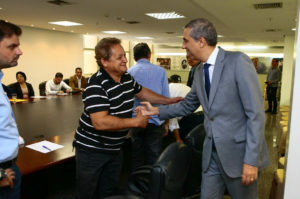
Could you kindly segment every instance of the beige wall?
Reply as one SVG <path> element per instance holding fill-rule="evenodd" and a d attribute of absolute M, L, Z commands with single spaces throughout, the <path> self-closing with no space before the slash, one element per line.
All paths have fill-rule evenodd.
<path fill-rule="evenodd" d="M 18 66 L 10 69 L 3 69 L 4 74 L 3 83 L 8 84 L 16 82 L 15 75 L 16 71 L 22 71 L 26 73 L 27 81 L 33 85 L 36 95 L 39 95 L 38 86 L 40 82 L 53 78 L 56 72 L 62 72 L 65 78 L 67 78 L 74 74 L 75 68 L 83 65 L 83 42 L 82 35 L 71 33 L 58 32 L 26 27 L 22 27 L 23 33 L 20 39 L 23 55 L 20 57 Z"/>

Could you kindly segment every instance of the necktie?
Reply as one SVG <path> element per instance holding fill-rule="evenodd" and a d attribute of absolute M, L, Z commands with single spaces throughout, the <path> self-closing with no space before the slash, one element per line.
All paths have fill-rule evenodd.
<path fill-rule="evenodd" d="M 205 88 L 208 100 L 209 99 L 210 87 L 210 83 L 209 72 L 208 68 L 209 69 L 210 64 L 206 63 L 205 62 L 204 67 L 205 83 Z"/>

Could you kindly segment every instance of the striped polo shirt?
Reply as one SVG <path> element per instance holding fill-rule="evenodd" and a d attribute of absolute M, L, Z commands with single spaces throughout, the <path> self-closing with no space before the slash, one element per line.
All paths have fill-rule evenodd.
<path fill-rule="evenodd" d="M 109 115 L 121 118 L 132 118 L 132 113 L 135 93 L 136 94 L 141 91 L 142 88 L 127 72 L 122 75 L 120 83 L 114 81 L 104 69 L 100 68 L 100 70 L 91 77 L 82 97 L 84 105 L 84 110 L 79 121 L 79 127 L 77 128 L 73 144 L 77 147 L 81 147 L 97 151 L 111 153 L 119 152 L 122 145 L 126 137 L 128 130 L 113 131 L 103 131 L 94 129 L 90 116 L 91 113 L 107 111 Z"/>

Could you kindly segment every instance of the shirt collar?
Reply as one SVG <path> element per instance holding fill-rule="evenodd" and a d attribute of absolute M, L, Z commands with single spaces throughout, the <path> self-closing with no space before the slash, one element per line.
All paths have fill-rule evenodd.
<path fill-rule="evenodd" d="M 142 62 L 148 62 L 149 64 L 149 60 L 145 58 L 141 58 L 143 59 L 139 59 L 137 62 L 137 63 Z"/>
<path fill-rule="evenodd" d="M 216 46 L 215 48 L 209 57 L 206 63 L 207 63 L 214 66 L 216 61 L 219 50 L 218 46 L 217 48 Z"/>
<path fill-rule="evenodd" d="M 0 81 L 1 81 L 4 75 L 1 69 L 0 71 Z"/>
<path fill-rule="evenodd" d="M 101 67 L 100 66 L 100 71 L 104 76 L 105 78 L 118 84 L 120 84 L 118 82 L 114 81 L 108 73 Z M 124 81 L 124 77 L 127 73 L 126 71 L 121 77 L 120 83 L 123 83 Z"/>

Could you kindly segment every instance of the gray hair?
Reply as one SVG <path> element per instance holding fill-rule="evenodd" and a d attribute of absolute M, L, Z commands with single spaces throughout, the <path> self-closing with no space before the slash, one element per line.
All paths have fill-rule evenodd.
<path fill-rule="evenodd" d="M 217 33 L 215 28 L 211 22 L 206 19 L 202 18 L 198 18 L 198 19 L 191 20 L 185 27 L 186 28 L 191 28 L 190 35 L 193 39 L 197 41 L 198 40 L 202 37 L 204 38 L 209 46 L 216 46 L 217 42 Z"/>

